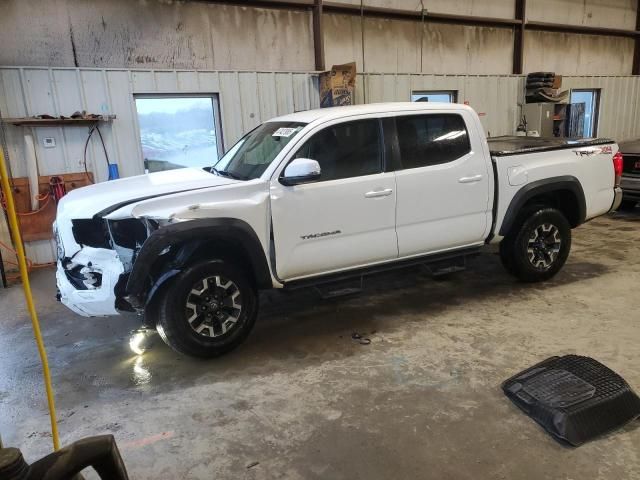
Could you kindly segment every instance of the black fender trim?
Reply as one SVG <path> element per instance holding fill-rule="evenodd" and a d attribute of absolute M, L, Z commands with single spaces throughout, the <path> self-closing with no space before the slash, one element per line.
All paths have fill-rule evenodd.
<path fill-rule="evenodd" d="M 499 233 L 503 237 L 510 230 L 517 218 L 526 202 L 536 196 L 563 190 L 571 191 L 576 197 L 578 204 L 578 225 L 584 223 L 586 216 L 586 202 L 583 189 L 578 179 L 572 175 L 553 177 L 532 182 L 524 186 L 516 193 L 511 202 L 504 217 Z"/>
<path fill-rule="evenodd" d="M 144 301 L 141 297 L 148 285 L 147 278 L 153 266 L 161 252 L 170 246 L 187 241 L 199 241 L 220 240 L 230 242 L 241 247 L 248 257 L 247 259 L 254 273 L 258 288 L 273 288 L 270 270 L 260 241 L 255 232 L 249 224 L 241 220 L 232 218 L 213 218 L 211 219 L 195 219 L 165 226 L 153 232 L 144 243 L 136 258 L 126 286 L 126 292 L 129 300 L 139 307 Z"/>

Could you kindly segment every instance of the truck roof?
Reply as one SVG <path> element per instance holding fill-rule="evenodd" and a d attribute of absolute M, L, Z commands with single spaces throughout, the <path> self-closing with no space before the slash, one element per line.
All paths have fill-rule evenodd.
<path fill-rule="evenodd" d="M 433 102 L 391 102 L 387 103 L 378 103 L 324 108 L 311 110 L 301 111 L 271 119 L 270 121 L 280 121 L 310 123 L 319 120 L 331 120 L 356 115 L 405 111 L 453 110 L 470 109 L 468 106 L 461 104 Z"/>

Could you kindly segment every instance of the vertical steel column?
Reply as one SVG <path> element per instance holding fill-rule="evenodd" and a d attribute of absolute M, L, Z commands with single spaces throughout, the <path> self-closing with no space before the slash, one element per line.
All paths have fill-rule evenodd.
<path fill-rule="evenodd" d="M 313 29 L 314 53 L 315 63 L 315 70 L 320 71 L 325 71 L 324 45 L 323 18 L 323 0 L 315 0 L 314 5 L 312 9 Z"/>
<path fill-rule="evenodd" d="M 515 19 L 521 22 L 514 27 L 513 61 L 512 68 L 512 74 L 523 74 L 523 61 L 524 41 L 524 37 L 526 13 L 526 0 L 515 0 Z"/>
<path fill-rule="evenodd" d="M 635 39 L 634 54 L 632 72 L 633 75 L 640 75 L 640 36 L 636 35 Z M 640 0 L 637 5 L 636 16 L 636 31 L 640 30 Z"/>

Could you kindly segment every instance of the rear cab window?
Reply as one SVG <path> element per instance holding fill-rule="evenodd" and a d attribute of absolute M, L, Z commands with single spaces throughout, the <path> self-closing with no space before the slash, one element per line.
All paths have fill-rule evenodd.
<path fill-rule="evenodd" d="M 395 117 L 395 121 L 400 153 L 400 169 L 411 169 L 447 163 L 459 159 L 471 151 L 470 139 L 464 119 L 460 114 L 446 113 L 435 113 L 431 114 L 411 115 Z"/>

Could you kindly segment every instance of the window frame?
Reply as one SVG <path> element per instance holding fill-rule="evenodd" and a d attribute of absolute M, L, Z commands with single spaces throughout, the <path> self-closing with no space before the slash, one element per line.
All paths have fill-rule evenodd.
<path fill-rule="evenodd" d="M 299 144 L 294 144 L 288 154 L 288 158 L 284 163 L 277 176 L 278 180 L 282 178 L 287 167 L 292 161 L 296 159 L 299 151 L 305 147 L 312 138 L 326 129 L 331 128 L 349 123 L 368 121 L 376 121 L 377 126 L 380 151 L 380 168 L 377 172 L 364 175 L 337 178 L 326 180 L 319 179 L 312 182 L 299 185 L 300 186 L 311 184 L 315 184 L 367 177 L 373 175 L 377 175 L 391 171 L 387 169 L 388 164 L 387 160 L 391 154 L 387 140 L 385 130 L 383 127 L 383 118 L 376 116 L 369 116 L 365 117 L 347 117 L 338 119 L 335 121 L 322 124 L 310 131 L 302 137 L 298 139 Z"/>
<path fill-rule="evenodd" d="M 458 90 L 417 90 L 415 91 L 411 91 L 410 98 L 410 102 L 419 102 L 419 100 L 414 100 L 412 97 L 422 95 L 449 95 L 451 102 L 443 102 L 446 103 L 450 103 L 452 104 L 457 103 L 458 95 Z"/>
<path fill-rule="evenodd" d="M 600 109 L 601 89 L 599 88 L 577 88 L 570 90 L 569 103 L 572 104 L 572 97 L 574 92 L 579 93 L 591 93 L 593 96 L 593 102 L 594 106 L 593 111 L 593 118 L 591 124 L 591 129 L 592 131 L 590 137 L 583 136 L 586 138 L 596 138 L 598 134 Z"/>
<path fill-rule="evenodd" d="M 394 157 L 393 162 L 395 171 L 403 171 L 414 170 L 422 168 L 427 168 L 450 164 L 463 158 L 474 152 L 469 126 L 462 112 L 458 111 L 437 111 L 435 112 L 420 112 L 398 115 L 391 117 L 393 120 L 390 124 L 393 129 L 394 144 L 393 148 L 394 152 Z M 402 154 L 400 149 L 400 145 L 397 124 L 398 118 L 412 117 L 433 116 L 435 115 L 449 115 L 458 116 L 462 121 L 467 134 L 468 146 L 468 150 L 460 156 L 454 159 L 446 161 L 425 165 L 414 167 L 405 167 L 402 162 Z"/>
<path fill-rule="evenodd" d="M 222 122 L 220 102 L 220 95 L 216 92 L 154 92 L 135 92 L 132 94 L 136 132 L 136 136 L 138 145 L 140 162 L 144 173 L 144 156 L 142 146 L 141 133 L 138 110 L 137 112 L 136 100 L 141 99 L 167 99 L 190 98 L 206 98 L 211 99 L 212 105 L 214 126 L 216 135 L 216 143 L 219 161 L 226 152 L 222 126 Z"/>

